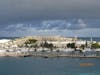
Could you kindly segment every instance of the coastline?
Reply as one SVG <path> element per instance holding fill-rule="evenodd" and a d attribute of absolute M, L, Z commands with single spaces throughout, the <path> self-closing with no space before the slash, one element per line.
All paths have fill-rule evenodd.
<path fill-rule="evenodd" d="M 79 58 L 100 58 L 100 48 L 92 50 L 91 48 L 87 48 L 91 46 L 91 41 L 82 40 L 75 38 L 68 38 L 57 36 L 34 36 L 32 37 L 31 35 L 30 37 L 26 37 L 18 38 L 11 40 L 13 39 L 8 40 L 6 39 L 2 39 L 0 45 L 0 57 L 4 57 L 2 56 L 9 57 L 27 57 L 31 56 L 36 57 L 42 57 L 46 58 L 53 57 L 64 57 Z M 67 46 L 77 46 L 77 49 L 69 47 Z M 94 42 L 95 44 L 95 41 L 92 41 L 92 43 Z M 83 47 L 84 47 L 84 49 L 80 48 Z M 87 45 L 85 48 L 86 43 Z M 77 42 L 75 41 L 76 39 L 77 41 Z"/>
<path fill-rule="evenodd" d="M 68 55 L 70 54 L 61 53 L 53 52 L 55 53 L 51 52 L 47 53 L 48 52 L 41 52 L 27 53 L 23 53 L 9 52 L 5 52 L 7 53 L 0 54 L 0 57 L 37 57 L 50 58 L 64 57 L 73 58 L 100 58 L 100 56 L 95 55 L 97 54 L 91 55 L 86 55 L 78 54 L 74 54 Z"/>

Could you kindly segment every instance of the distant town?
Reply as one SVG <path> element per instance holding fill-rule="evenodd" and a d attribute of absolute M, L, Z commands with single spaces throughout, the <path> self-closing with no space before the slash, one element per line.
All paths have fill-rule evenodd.
<path fill-rule="evenodd" d="M 84 58 L 85 57 L 89 57 L 93 58 L 95 57 L 100 58 L 100 42 L 94 41 L 93 40 L 91 37 L 90 40 L 82 40 L 77 38 L 79 37 L 68 38 L 60 36 L 27 36 L 25 37 L 18 38 L 12 39 L 1 39 L 0 42 L 0 56 L 13 56 L 18 57 L 16 56 L 22 57 L 33 56 L 37 56 L 46 58 L 51 57 L 80 57 Z"/>

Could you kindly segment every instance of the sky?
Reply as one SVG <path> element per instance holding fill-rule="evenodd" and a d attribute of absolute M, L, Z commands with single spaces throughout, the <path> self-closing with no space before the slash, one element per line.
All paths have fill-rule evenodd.
<path fill-rule="evenodd" d="M 100 7 L 100 0 L 0 0 L 0 37 L 16 37 L 25 36 L 42 35 L 57 35 L 71 37 L 75 36 L 84 37 L 88 37 L 92 36 L 96 37 L 100 37 Z"/>

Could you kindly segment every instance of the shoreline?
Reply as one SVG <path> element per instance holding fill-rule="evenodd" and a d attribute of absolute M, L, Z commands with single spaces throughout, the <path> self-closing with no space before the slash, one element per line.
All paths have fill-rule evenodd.
<path fill-rule="evenodd" d="M 36 53 L 30 53 L 32 54 L 28 53 L 19 53 L 7 52 L 8 53 L 0 54 L 0 57 L 37 57 L 50 58 L 60 58 L 64 57 L 71 58 L 100 58 L 100 56 L 94 55 L 88 55 L 84 56 L 84 55 L 75 54 L 71 55 L 65 54 L 61 53 L 63 54 L 57 53 L 55 53 L 51 52 L 53 53 L 48 53 L 48 54 L 44 52 L 42 53 L 43 52 L 39 53 L 38 52 Z"/>

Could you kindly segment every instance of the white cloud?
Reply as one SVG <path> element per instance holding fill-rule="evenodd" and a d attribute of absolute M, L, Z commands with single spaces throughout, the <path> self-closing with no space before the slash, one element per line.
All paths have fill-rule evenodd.
<path fill-rule="evenodd" d="M 79 26 L 82 28 L 86 28 L 87 25 L 86 24 L 82 19 L 78 19 Z"/>
<path fill-rule="evenodd" d="M 98 32 L 100 32 L 100 30 L 97 28 L 87 28 L 86 29 L 87 25 L 84 21 L 85 20 L 79 19 L 77 20 L 74 21 L 76 22 L 69 22 L 65 20 L 47 20 L 40 23 L 40 24 L 39 26 L 37 22 L 37 25 L 31 24 L 20 24 L 8 25 L 7 28 L 6 26 L 4 30 L 0 30 L 0 35 L 5 36 L 23 36 L 38 35 L 56 35 L 71 36 L 76 36 L 74 35 L 83 36 L 91 36 L 90 32 L 91 34 L 91 32 L 95 33 L 93 36 L 100 36 L 100 33 L 96 33 Z M 78 29 L 80 30 L 77 30 Z"/>

